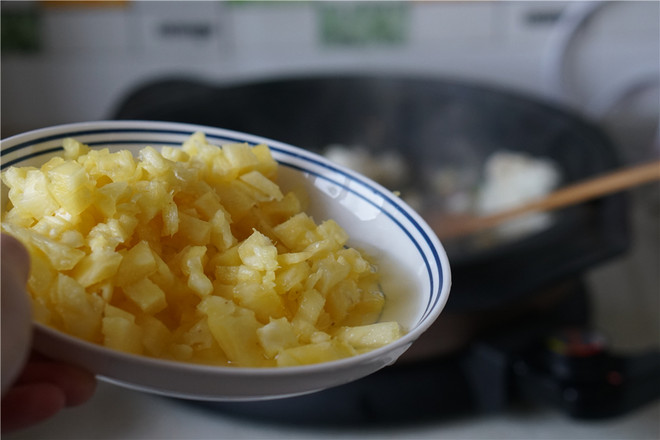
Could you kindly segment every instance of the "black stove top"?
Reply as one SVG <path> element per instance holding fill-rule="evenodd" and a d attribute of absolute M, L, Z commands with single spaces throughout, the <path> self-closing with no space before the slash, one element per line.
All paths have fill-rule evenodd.
<path fill-rule="evenodd" d="M 517 403 L 551 406 L 573 418 L 584 419 L 608 418 L 624 414 L 660 397 L 660 353 L 654 352 L 628 357 L 610 353 L 603 338 L 589 331 L 589 294 L 580 280 L 573 280 L 571 293 L 554 309 L 532 314 L 489 331 L 455 353 L 391 366 L 358 381 L 312 394 L 282 399 L 254 402 L 192 402 L 196 406 L 225 414 L 281 424 L 309 425 L 318 426 L 407 424 L 456 418 L 482 413 L 502 411 Z"/>

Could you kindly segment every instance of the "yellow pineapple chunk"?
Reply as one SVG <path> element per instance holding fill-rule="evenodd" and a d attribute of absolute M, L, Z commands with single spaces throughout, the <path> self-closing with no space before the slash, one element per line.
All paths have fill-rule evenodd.
<path fill-rule="evenodd" d="M 317 231 L 322 238 L 331 240 L 338 247 L 343 247 L 346 243 L 349 237 L 345 230 L 338 225 L 335 220 L 326 220 L 317 227 Z"/>
<path fill-rule="evenodd" d="M 49 191 L 57 201 L 60 207 L 74 215 L 77 215 L 84 211 L 93 201 L 92 192 L 93 186 L 84 168 L 78 162 L 70 161 L 61 164 L 47 172 L 47 176 L 49 180 Z"/>
<path fill-rule="evenodd" d="M 152 147 L 146 147 L 140 151 L 139 154 L 140 162 L 140 166 L 152 176 L 170 176 L 172 173 L 173 163 L 165 158 L 156 150 Z"/>
<path fill-rule="evenodd" d="M 156 284 L 148 278 L 144 278 L 134 283 L 123 287 L 123 290 L 127 297 L 137 304 L 142 311 L 148 314 L 155 314 L 164 309 L 167 305 L 166 296 L 162 289 Z"/>
<path fill-rule="evenodd" d="M 328 292 L 327 299 L 327 310 L 334 322 L 341 323 L 348 317 L 351 310 L 359 300 L 361 296 L 360 290 L 358 288 L 357 283 L 353 280 L 341 280 L 332 290 Z"/>
<path fill-rule="evenodd" d="M 93 284 L 99 283 L 113 276 L 117 271 L 123 258 L 121 254 L 112 250 L 95 250 L 83 257 L 73 270 L 73 276 L 83 287 L 87 287 Z"/>
<path fill-rule="evenodd" d="M 147 224 L 155 217 L 160 214 L 162 216 L 170 203 L 174 203 L 166 185 L 163 181 L 157 180 L 147 181 L 143 179 L 135 183 L 136 191 L 133 196 L 132 200 L 139 209 L 137 216 L 142 224 Z"/>
<path fill-rule="evenodd" d="M 274 232 L 277 237 L 290 251 L 297 252 L 303 251 L 311 244 L 318 240 L 316 232 L 317 226 L 312 218 L 304 213 L 299 213 L 273 228 Z"/>
<path fill-rule="evenodd" d="M 231 166 L 237 170 L 240 175 L 253 169 L 259 165 L 259 160 L 253 152 L 251 147 L 245 143 L 234 143 L 230 144 L 223 145 L 223 152 Z"/>
<path fill-rule="evenodd" d="M 401 337 L 401 329 L 398 323 L 394 322 L 382 322 L 355 327 L 343 327 L 339 329 L 336 335 L 339 340 L 344 341 L 353 347 L 358 350 L 371 349 L 378 348 L 394 341 Z"/>
<path fill-rule="evenodd" d="M 127 150 L 122 150 L 111 154 L 106 148 L 101 150 L 91 150 L 86 154 L 78 158 L 78 162 L 82 164 L 87 169 L 90 176 L 95 179 L 104 179 L 106 183 L 125 181 L 131 182 L 137 177 L 138 173 L 137 165 L 131 152 Z"/>
<path fill-rule="evenodd" d="M 286 349 L 279 353 L 276 357 L 277 365 L 281 367 L 288 366 L 294 366 L 312 364 L 331 361 L 348 357 L 355 355 L 356 351 L 349 345 L 343 341 L 335 340 L 321 342 L 298 346 Z"/>
<path fill-rule="evenodd" d="M 170 287 L 171 288 L 176 278 L 172 271 L 165 261 L 158 254 L 154 252 L 152 254 L 156 263 L 156 271 L 150 274 L 148 277 L 162 288 Z"/>
<path fill-rule="evenodd" d="M 66 138 L 63 140 L 64 158 L 67 159 L 75 159 L 89 152 L 89 147 L 86 145 L 72 138 Z"/>
<path fill-rule="evenodd" d="M 246 185 L 236 180 L 225 183 L 216 185 L 214 189 L 219 196 L 221 201 L 225 207 L 231 218 L 232 223 L 239 222 L 257 203 L 257 202 L 246 189 Z"/>
<path fill-rule="evenodd" d="M 64 330 L 75 336 L 92 341 L 96 339 L 100 325 L 102 309 L 100 298 L 91 295 L 86 292 L 83 286 L 79 284 L 76 280 L 63 274 L 59 274 L 57 280 L 57 286 L 54 292 L 55 297 L 53 301 L 55 304 L 55 310 L 62 319 Z"/>
<path fill-rule="evenodd" d="M 142 337 L 141 342 L 146 353 L 152 356 L 162 356 L 166 351 L 170 343 L 172 337 L 171 333 L 165 324 L 154 316 L 148 314 L 144 314 L 139 317 L 136 324 L 142 329 Z"/>
<path fill-rule="evenodd" d="M 339 283 L 348 279 L 352 269 L 349 264 L 344 261 L 338 259 L 333 255 L 331 254 L 315 262 L 313 269 L 316 272 L 320 275 L 319 279 L 315 285 L 315 288 L 319 290 L 323 295 L 327 295 L 328 292 Z"/>
<path fill-rule="evenodd" d="M 211 161 L 219 153 L 218 149 L 213 147 L 212 145 L 208 143 L 205 134 L 201 132 L 196 132 L 189 137 L 182 145 L 181 150 L 192 157 L 201 158 L 200 162 L 205 163 Z"/>
<path fill-rule="evenodd" d="M 211 234 L 211 224 L 208 222 L 182 212 L 179 212 L 179 227 L 177 233 L 181 235 L 184 242 L 194 245 L 205 245 L 210 242 Z"/>
<path fill-rule="evenodd" d="M 143 352 L 142 340 L 143 332 L 142 328 L 135 323 L 135 316 L 116 307 L 106 304 L 104 312 L 104 316 L 101 321 L 102 325 L 103 342 L 105 346 L 113 349 L 130 353 L 139 354 Z"/>
<path fill-rule="evenodd" d="M 33 294 L 33 298 L 43 298 L 46 303 L 50 302 L 49 295 L 58 277 L 58 273 L 52 265 L 46 255 L 38 249 L 28 245 L 28 249 L 31 257 L 30 272 L 28 283 L 30 290 Z"/>
<path fill-rule="evenodd" d="M 192 246 L 186 249 L 182 257 L 181 268 L 184 274 L 188 276 L 187 286 L 201 296 L 209 295 L 213 290 L 213 286 L 211 281 L 204 272 L 204 263 L 203 259 L 205 259 L 206 247 L 202 246 Z"/>
<path fill-rule="evenodd" d="M 161 236 L 165 237 L 167 236 L 171 237 L 178 232 L 180 224 L 180 219 L 178 207 L 176 203 L 171 198 L 166 200 L 162 207 L 161 216 L 162 216 L 163 226 L 161 233 Z"/>
<path fill-rule="evenodd" d="M 316 329 L 315 325 L 322 311 L 325 304 L 325 298 L 317 291 L 313 289 L 310 289 L 303 292 L 301 301 L 298 309 L 292 321 L 292 323 L 303 339 L 308 337 Z"/>
<path fill-rule="evenodd" d="M 75 230 L 63 230 L 60 236 L 60 240 L 62 244 L 69 246 L 73 248 L 80 248 L 84 247 L 85 243 L 85 239 L 83 235 L 79 231 Z"/>
<path fill-rule="evenodd" d="M 158 270 L 158 263 L 147 241 L 141 241 L 125 253 L 117 272 L 117 286 L 125 286 L 133 284 L 141 280 L 146 278 Z"/>
<path fill-rule="evenodd" d="M 256 190 L 255 194 L 258 201 L 278 201 L 282 199 L 283 195 L 278 185 L 274 182 L 270 180 L 257 170 L 253 170 L 240 176 L 240 180 L 244 182 Z"/>
<path fill-rule="evenodd" d="M 223 205 L 220 201 L 219 197 L 210 187 L 209 190 L 203 192 L 193 203 L 193 205 L 198 212 L 203 216 L 203 219 L 208 221 L 216 215 L 218 211 L 224 211 Z"/>
<path fill-rule="evenodd" d="M 116 214 L 118 209 L 117 205 L 130 197 L 131 189 L 126 181 L 119 182 L 111 182 L 97 189 L 96 192 L 94 203 L 98 210 L 106 217 L 111 218 Z"/>
<path fill-rule="evenodd" d="M 276 176 L 277 172 L 277 163 L 272 156 L 270 149 L 266 144 L 255 145 L 252 149 L 252 153 L 258 158 L 258 164 L 255 169 L 257 170 L 266 177 L 274 180 Z"/>
<path fill-rule="evenodd" d="M 236 243 L 236 239 L 232 233 L 229 219 L 230 215 L 222 209 L 223 210 L 217 210 L 209 222 L 211 227 L 211 242 L 215 245 L 218 250 L 223 250 L 228 249 Z"/>
<path fill-rule="evenodd" d="M 48 189 L 49 183 L 43 171 L 34 169 L 27 169 L 24 171 L 18 171 L 13 168 L 3 172 L 3 180 L 9 188 L 8 197 L 19 216 L 29 219 L 39 219 L 45 216 L 49 216 L 59 208 L 59 205 L 50 193 Z"/>
<path fill-rule="evenodd" d="M 284 294 L 292 290 L 297 286 L 301 286 L 303 282 L 310 274 L 310 267 L 303 262 L 297 262 L 286 267 L 278 271 L 276 282 L 276 288 L 279 294 Z"/>
<path fill-rule="evenodd" d="M 265 323 L 271 318 L 279 318 L 284 316 L 286 312 L 282 299 L 275 291 L 274 289 L 270 289 L 259 283 L 239 283 L 233 290 L 233 298 L 242 306 L 255 312 L 255 315 L 259 321 Z"/>
<path fill-rule="evenodd" d="M 163 146 L 160 152 L 162 156 L 169 160 L 173 162 L 189 162 L 190 156 L 181 148 L 172 147 L 168 146 Z"/>
<path fill-rule="evenodd" d="M 239 266 L 242 264 L 240 256 L 238 250 L 238 246 L 234 246 L 224 251 L 219 252 L 213 256 L 210 262 L 210 267 L 223 266 Z"/>
<path fill-rule="evenodd" d="M 370 272 L 372 270 L 372 266 L 370 262 L 365 259 L 356 249 L 352 248 L 344 248 L 337 251 L 337 260 L 349 264 L 352 270 L 356 274 L 362 274 Z"/>
<path fill-rule="evenodd" d="M 285 317 L 276 319 L 270 318 L 270 322 L 257 330 L 257 336 L 260 344 L 264 350 L 265 355 L 270 358 L 274 358 L 279 353 L 284 350 L 298 345 L 298 339 L 295 328 L 291 324 Z"/>
<path fill-rule="evenodd" d="M 360 300 L 354 304 L 349 315 L 344 317 L 342 324 L 348 326 L 366 325 L 378 321 L 382 313 L 385 303 L 385 297 L 381 291 L 377 290 L 362 290 Z"/>
<path fill-rule="evenodd" d="M 241 307 L 229 300 L 220 297 L 212 296 L 207 298 L 200 304 L 200 308 L 207 316 L 209 329 L 217 342 L 224 352 L 231 363 L 237 366 L 263 366 L 265 358 L 257 337 L 257 329 L 261 327 L 252 311 Z"/>
<path fill-rule="evenodd" d="M 32 230 L 10 224 L 2 223 L 5 230 L 20 240 L 25 243 L 30 243 L 36 247 L 47 256 L 53 268 L 59 271 L 71 270 L 85 255 L 84 251 L 74 248 L 47 237 Z"/>
<path fill-rule="evenodd" d="M 239 245 L 238 250 L 239 255 L 243 264 L 250 268 L 257 270 L 274 270 L 278 268 L 277 255 L 277 250 L 268 237 L 255 230 L 250 236 Z"/>

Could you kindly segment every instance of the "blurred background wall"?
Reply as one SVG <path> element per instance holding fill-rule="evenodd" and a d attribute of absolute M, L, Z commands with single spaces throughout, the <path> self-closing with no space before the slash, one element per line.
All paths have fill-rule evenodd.
<path fill-rule="evenodd" d="M 0 132 L 2 138 L 28 130 L 57 124 L 110 118 L 131 93 L 148 84 L 166 78 L 190 79 L 225 85 L 279 78 L 348 73 L 389 74 L 442 78 L 495 87 L 547 101 L 568 108 L 597 123 L 611 135 L 625 162 L 645 161 L 660 154 L 660 2 L 656 1 L 334 1 L 101 1 L 1 1 L 1 109 Z M 588 272 L 589 287 L 596 293 L 595 325 L 609 333 L 614 348 L 628 350 L 659 346 L 660 265 L 660 186 L 656 185 L 634 193 L 631 216 L 634 246 L 625 257 Z"/>
<path fill-rule="evenodd" d="M 623 147 L 627 158 L 635 161 L 648 155 L 657 146 L 660 50 L 659 3 L 654 1 L 591 2 L 569 1 L 407 1 L 369 2 L 123 1 L 2 1 L 2 32 L 1 137 L 53 124 L 108 118 L 127 94 L 150 81 L 165 77 L 190 77 L 221 83 L 233 83 L 263 78 L 324 73 L 359 72 L 438 76 L 493 85 L 548 99 L 572 107 L 603 124 Z"/>

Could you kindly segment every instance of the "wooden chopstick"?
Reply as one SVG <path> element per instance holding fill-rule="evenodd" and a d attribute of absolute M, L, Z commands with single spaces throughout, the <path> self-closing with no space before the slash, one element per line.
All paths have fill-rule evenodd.
<path fill-rule="evenodd" d="M 660 179 L 660 160 L 634 166 L 595 177 L 564 187 L 551 193 L 545 197 L 495 214 L 480 217 L 476 216 L 462 215 L 454 217 L 450 215 L 442 214 L 429 219 L 430 225 L 441 239 L 454 238 L 467 235 L 493 227 L 512 219 L 529 213 L 550 211 L 556 209 L 566 207 L 614 193 Z"/>

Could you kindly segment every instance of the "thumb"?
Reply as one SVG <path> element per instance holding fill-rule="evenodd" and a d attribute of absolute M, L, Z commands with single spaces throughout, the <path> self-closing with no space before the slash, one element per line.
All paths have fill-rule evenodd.
<path fill-rule="evenodd" d="M 24 246 L 12 236 L 3 233 L 0 242 L 1 284 L 0 294 L 1 298 L 1 331 L 0 335 L 1 343 L 1 367 L 2 371 L 1 382 L 2 396 L 7 391 L 23 367 L 31 348 L 32 329 L 30 300 L 26 290 L 30 264 L 29 255 Z"/>

